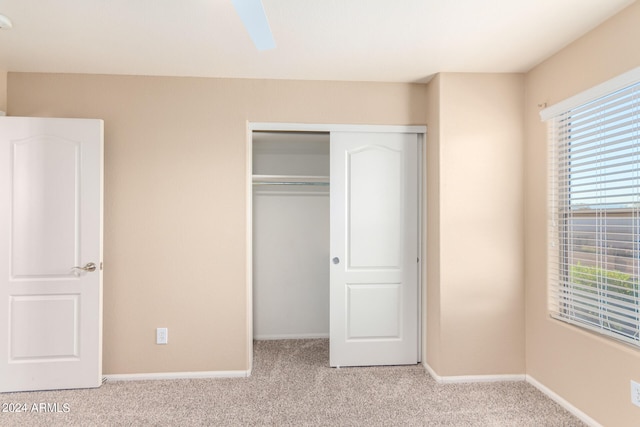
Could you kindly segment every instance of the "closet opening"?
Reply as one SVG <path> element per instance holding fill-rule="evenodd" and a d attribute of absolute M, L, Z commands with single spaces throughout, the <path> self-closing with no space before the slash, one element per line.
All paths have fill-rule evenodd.
<path fill-rule="evenodd" d="M 252 369 L 254 341 L 328 338 L 330 342 L 318 341 L 329 354 L 328 365 L 334 367 L 388 365 L 409 365 L 421 362 L 422 321 L 425 317 L 424 310 L 422 199 L 423 182 L 422 167 L 426 126 L 318 125 L 283 123 L 249 123 L 247 137 L 247 170 L 250 177 L 247 183 L 248 228 L 247 237 L 247 360 Z M 259 345 L 273 347 L 267 341 Z M 285 345 L 298 346 L 294 341 Z"/>
<path fill-rule="evenodd" d="M 329 338 L 329 291 L 330 287 L 329 268 L 329 205 L 330 137 L 329 132 L 288 132 L 252 131 L 252 162 L 253 332 L 253 340 Z"/>

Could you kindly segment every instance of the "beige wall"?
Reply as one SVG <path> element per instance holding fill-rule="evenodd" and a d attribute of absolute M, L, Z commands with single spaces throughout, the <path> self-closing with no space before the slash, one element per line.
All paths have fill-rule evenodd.
<path fill-rule="evenodd" d="M 523 217 L 522 174 L 523 130 L 523 74 L 476 74 L 442 73 L 430 83 L 431 100 L 430 105 L 428 166 L 429 242 L 428 342 L 427 361 L 438 374 L 444 376 L 521 374 L 525 373 L 524 356 Z"/>
<path fill-rule="evenodd" d="M 405 84 L 278 81 L 9 73 L 8 111 L 11 115 L 103 118 L 105 122 L 105 246 L 104 299 L 104 374 L 236 370 L 247 370 L 246 255 L 246 121 L 273 122 L 383 124 L 424 124 L 426 119 L 426 85 Z M 156 327 L 169 327 L 169 345 L 159 346 L 154 344 Z"/>
<path fill-rule="evenodd" d="M 546 277 L 546 127 L 540 120 L 537 104 L 546 102 L 551 105 L 640 65 L 640 50 L 637 45 L 640 38 L 640 3 L 636 3 L 535 68 L 526 75 L 526 112 L 525 185 L 525 222 L 526 320 L 527 330 L 526 355 L 527 373 L 605 426 L 636 426 L 640 424 L 640 409 L 630 403 L 630 380 L 640 381 L 640 350 L 592 334 L 549 318 L 547 310 Z"/>
<path fill-rule="evenodd" d="M 6 113 L 7 105 L 7 72 L 5 71 L 0 71 L 0 111 L 5 111 Z"/>
<path fill-rule="evenodd" d="M 99 117 L 105 120 L 105 264 L 104 373 L 128 373 L 236 370 L 247 369 L 245 285 L 245 121 L 396 124 L 429 124 L 427 148 L 428 263 L 427 315 L 428 341 L 423 341 L 429 362 L 439 375 L 507 374 L 524 372 L 521 251 L 521 205 L 519 165 L 521 146 L 521 75 L 443 74 L 427 85 L 176 78 L 9 73 L 9 113 L 13 115 L 76 117 Z M 154 330 L 161 325 L 169 328 L 170 345 L 154 345 Z M 478 174 L 469 180 L 468 170 Z"/>
<path fill-rule="evenodd" d="M 441 351 L 440 318 L 440 181 L 439 177 L 440 141 L 440 75 L 436 75 L 428 84 L 427 133 L 425 170 L 427 196 L 425 200 L 426 204 L 426 255 L 427 259 L 426 266 L 426 290 L 423 294 L 426 306 L 426 315 L 423 320 L 427 324 L 422 326 L 426 333 L 427 339 L 422 341 L 423 349 L 423 361 L 429 364 L 436 372 L 440 372 L 440 355 Z"/>

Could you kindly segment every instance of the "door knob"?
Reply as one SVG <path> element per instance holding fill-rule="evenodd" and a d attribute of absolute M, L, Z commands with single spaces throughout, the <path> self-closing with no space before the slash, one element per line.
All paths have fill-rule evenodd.
<path fill-rule="evenodd" d="M 340 263 L 340 259 L 338 257 L 334 257 L 332 260 L 333 264 L 338 264 Z"/>
<path fill-rule="evenodd" d="M 91 262 L 89 262 L 83 267 L 76 266 L 72 268 L 75 269 L 82 270 L 88 272 L 92 272 L 96 270 L 96 266 L 95 263 Z"/>

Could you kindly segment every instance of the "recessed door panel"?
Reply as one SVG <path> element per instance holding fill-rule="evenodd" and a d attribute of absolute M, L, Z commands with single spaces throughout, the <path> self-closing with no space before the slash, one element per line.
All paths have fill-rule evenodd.
<path fill-rule="evenodd" d="M 44 136 L 13 142 L 11 146 L 12 152 L 11 184 L 12 196 L 11 237 L 11 252 L 12 277 L 16 278 L 69 276 L 79 257 L 78 233 L 79 227 L 78 220 L 80 177 L 80 144 L 74 141 Z"/>
<path fill-rule="evenodd" d="M 78 358 L 79 330 L 79 295 L 49 295 L 15 296 L 10 298 L 10 362 L 32 362 L 39 363 L 64 358 Z"/>
<path fill-rule="evenodd" d="M 347 284 L 347 340 L 380 339 L 401 339 L 402 288 L 400 284 Z"/>
<path fill-rule="evenodd" d="M 370 145 L 347 151 L 347 211 L 349 227 L 348 242 L 348 268 L 353 269 L 372 268 L 399 269 L 402 255 L 401 243 L 403 222 L 402 213 L 403 184 L 402 177 L 402 151 L 378 145 Z"/>

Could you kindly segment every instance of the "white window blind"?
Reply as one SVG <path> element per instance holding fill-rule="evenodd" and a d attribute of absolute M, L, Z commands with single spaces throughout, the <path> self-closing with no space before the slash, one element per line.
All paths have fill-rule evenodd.
<path fill-rule="evenodd" d="M 557 106 L 550 108 L 554 116 L 549 117 L 549 111 L 543 112 L 543 118 L 549 118 L 550 141 L 549 180 L 550 184 L 549 263 L 549 309 L 554 317 L 627 342 L 640 347 L 640 75 L 629 85 L 627 73 L 627 85 L 595 99 L 584 101 L 585 96 L 578 97 L 580 103 L 576 105 L 566 102 L 560 112 Z"/>

